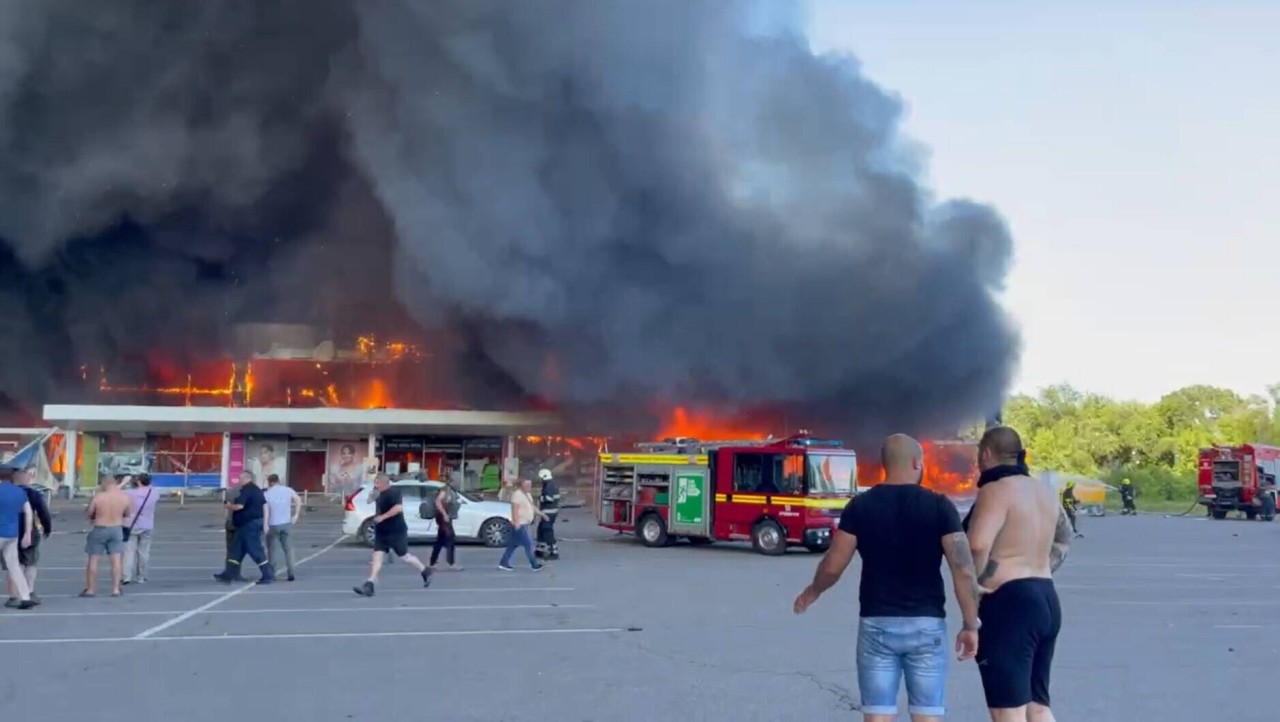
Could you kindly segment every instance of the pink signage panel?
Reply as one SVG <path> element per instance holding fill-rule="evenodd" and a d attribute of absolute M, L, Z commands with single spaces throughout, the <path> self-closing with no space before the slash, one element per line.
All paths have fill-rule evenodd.
<path fill-rule="evenodd" d="M 239 484 L 240 474 L 245 468 L 245 456 L 246 440 L 243 434 L 231 434 L 229 442 L 228 477 L 228 488 L 236 488 Z"/>

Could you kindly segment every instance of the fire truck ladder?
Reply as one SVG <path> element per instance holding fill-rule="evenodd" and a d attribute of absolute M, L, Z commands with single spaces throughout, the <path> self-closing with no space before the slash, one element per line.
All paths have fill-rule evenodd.
<path fill-rule="evenodd" d="M 703 454 L 723 447 L 770 447 L 774 446 L 816 448 L 843 448 L 842 441 L 812 439 L 808 431 L 802 430 L 793 436 L 784 438 L 767 437 L 763 439 L 704 441 L 685 437 L 664 439 L 663 441 L 635 444 L 638 450 L 658 454 Z"/>

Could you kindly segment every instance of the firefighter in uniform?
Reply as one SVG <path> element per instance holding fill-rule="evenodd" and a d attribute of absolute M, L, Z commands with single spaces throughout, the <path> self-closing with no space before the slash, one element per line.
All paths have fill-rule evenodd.
<path fill-rule="evenodd" d="M 1259 491 L 1260 489 L 1262 506 L 1260 516 L 1265 521 L 1272 521 L 1276 515 L 1277 509 L 1275 476 L 1270 474 L 1265 474 L 1263 467 L 1258 467 Z"/>
<path fill-rule="evenodd" d="M 1084 536 L 1078 531 L 1076 514 L 1079 504 L 1074 489 L 1076 485 L 1074 481 L 1068 481 L 1062 493 L 1061 499 L 1063 508 L 1067 514 L 1075 537 L 1080 538 Z"/>
<path fill-rule="evenodd" d="M 1122 515 L 1136 515 L 1135 496 L 1135 492 L 1130 478 L 1124 478 L 1121 483 L 1120 489 L 1120 493 L 1123 504 Z"/>
<path fill-rule="evenodd" d="M 542 484 L 539 502 L 540 509 L 547 517 L 538 525 L 536 554 L 550 560 L 559 559 L 558 545 L 555 536 L 554 527 L 560 506 L 561 497 L 558 487 L 554 482 L 552 472 L 547 469 L 541 469 L 538 474 Z"/>

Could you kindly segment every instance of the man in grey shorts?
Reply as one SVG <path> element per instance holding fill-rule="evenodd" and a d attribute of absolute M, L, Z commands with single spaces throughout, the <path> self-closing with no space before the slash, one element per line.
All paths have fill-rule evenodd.
<path fill-rule="evenodd" d="M 86 570 L 86 586 L 79 596 L 94 597 L 99 558 L 104 555 L 109 556 L 112 574 L 112 597 L 121 596 L 122 570 L 122 557 L 125 547 L 123 536 L 124 520 L 130 506 L 130 499 L 119 487 L 118 481 L 114 477 L 105 475 L 100 478 L 100 490 L 93 498 L 86 512 L 86 516 L 94 525 L 87 535 L 85 549 L 88 559 Z"/>

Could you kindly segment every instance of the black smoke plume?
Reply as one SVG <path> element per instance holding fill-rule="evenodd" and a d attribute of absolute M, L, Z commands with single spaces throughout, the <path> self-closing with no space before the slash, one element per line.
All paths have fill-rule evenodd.
<path fill-rule="evenodd" d="M 990 410 L 1006 389 L 1017 354 L 1017 338 L 992 295 L 1004 282 L 1012 247 L 1006 225 L 992 208 L 967 201 L 937 201 L 921 183 L 919 151 L 898 135 L 903 103 L 865 78 L 852 58 L 816 55 L 774 0 L 552 0 L 508 2 L 477 0 L 231 0 L 214 4 L 154 0 L 17 0 L 0 6 L 0 323 L 10 350 L 0 368 L 0 396 L 25 409 L 72 395 L 82 365 L 103 365 L 125 373 L 150 353 L 188 361 L 225 350 L 239 322 L 284 320 L 323 325 L 335 334 L 412 326 L 438 343 L 457 384 L 477 404 L 526 395 L 545 398 L 612 428 L 650 423 L 645 415 L 669 403 L 783 411 L 794 421 L 847 433 L 946 427 Z"/>

